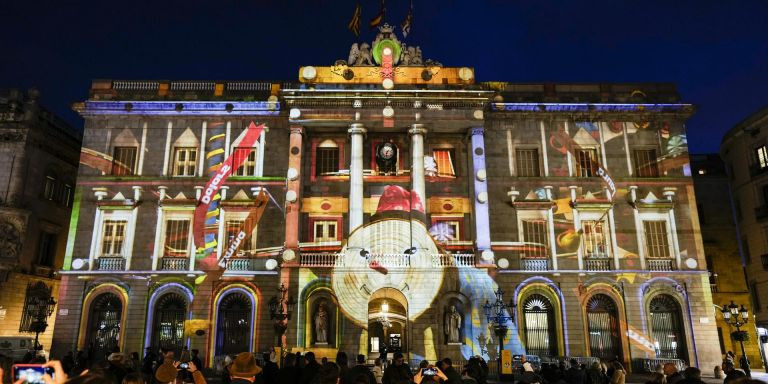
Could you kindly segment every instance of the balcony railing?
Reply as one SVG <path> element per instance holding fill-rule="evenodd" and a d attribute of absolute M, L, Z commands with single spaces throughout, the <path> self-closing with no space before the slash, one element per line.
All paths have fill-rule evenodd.
<path fill-rule="evenodd" d="M 526 258 L 524 257 L 520 259 L 520 269 L 527 271 L 546 271 L 550 269 L 549 262 L 548 258 Z"/>
<path fill-rule="evenodd" d="M 300 265 L 304 267 L 344 267 L 344 259 L 343 254 L 331 253 L 300 253 Z"/>
<path fill-rule="evenodd" d="M 608 271 L 612 270 L 611 259 L 607 258 L 588 258 L 584 260 L 584 266 L 585 270 L 592 271 Z"/>
<path fill-rule="evenodd" d="M 668 258 L 663 259 L 647 259 L 647 264 L 648 270 L 653 271 L 673 271 L 673 260 Z"/>
<path fill-rule="evenodd" d="M 367 254 L 366 260 L 368 264 L 376 264 L 383 267 L 388 268 L 406 268 L 411 266 L 411 254 Z"/>
<path fill-rule="evenodd" d="M 171 257 L 165 257 L 161 259 L 161 265 L 159 269 L 169 271 L 187 271 L 189 268 L 189 258 Z"/>
<path fill-rule="evenodd" d="M 432 267 L 471 267 L 475 266 L 475 254 L 432 254 Z"/>
<path fill-rule="evenodd" d="M 104 271 L 120 271 L 125 269 L 125 258 L 118 256 L 101 256 L 96 261 L 96 269 Z"/>
<path fill-rule="evenodd" d="M 231 258 L 226 261 L 226 271 L 253 271 L 256 269 L 255 263 L 256 259 L 246 258 Z"/>

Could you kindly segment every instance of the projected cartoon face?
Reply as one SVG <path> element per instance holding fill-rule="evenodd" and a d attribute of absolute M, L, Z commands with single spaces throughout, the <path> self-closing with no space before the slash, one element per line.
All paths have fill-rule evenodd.
<path fill-rule="evenodd" d="M 436 268 L 433 263 L 433 257 L 441 252 L 422 221 L 397 218 L 389 218 L 384 217 L 357 229 L 350 234 L 346 245 L 342 250 L 344 263 L 335 267 L 332 276 L 332 287 L 337 296 L 340 307 L 347 317 L 364 328 L 368 323 L 368 306 L 371 294 L 379 289 L 387 287 L 402 291 L 408 300 L 408 318 L 413 321 L 430 306 L 441 284 L 444 272 L 442 268 Z M 392 191 L 388 188 L 396 188 L 395 194 L 410 194 L 401 188 L 389 186 L 380 200 L 379 208 L 401 206 L 400 201 L 396 202 L 388 197 Z M 377 214 L 387 212 L 377 208 Z M 405 207 L 410 207 L 406 200 Z"/>

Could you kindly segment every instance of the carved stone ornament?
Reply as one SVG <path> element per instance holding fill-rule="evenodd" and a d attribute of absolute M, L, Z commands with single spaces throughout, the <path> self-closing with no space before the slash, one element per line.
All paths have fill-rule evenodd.
<path fill-rule="evenodd" d="M 374 55 L 374 51 L 379 55 L 383 46 L 387 46 L 394 49 L 393 64 L 404 66 L 414 66 L 443 67 L 440 62 L 430 59 L 423 60 L 422 55 L 422 49 L 418 46 L 408 46 L 403 42 L 400 41 L 394 32 L 394 27 L 386 23 L 379 27 L 379 32 L 373 42 L 370 44 L 366 42 L 352 44 L 346 62 L 342 59 L 335 62 L 336 67 L 345 64 L 348 66 L 375 66 L 374 59 L 378 60 L 379 56 Z"/>
<path fill-rule="evenodd" d="M 0 223 L 0 258 L 13 259 L 17 259 L 19 255 L 21 247 L 21 232 L 17 226 L 7 219 L 3 219 Z"/>

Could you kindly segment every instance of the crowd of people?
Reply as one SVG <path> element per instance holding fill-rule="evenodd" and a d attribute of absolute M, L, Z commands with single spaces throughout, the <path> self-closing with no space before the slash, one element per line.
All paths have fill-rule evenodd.
<path fill-rule="evenodd" d="M 376 360 L 371 366 L 365 355 L 357 355 L 352 362 L 345 352 L 338 352 L 333 363 L 324 356 L 319 362 L 312 351 L 304 353 L 288 353 L 279 367 L 274 354 L 266 353 L 259 356 L 246 352 L 224 358 L 216 371 L 222 372 L 217 379 L 223 384 L 411 384 L 433 383 L 454 384 L 487 384 L 489 380 L 489 367 L 481 356 L 473 356 L 458 369 L 448 357 L 433 363 L 425 360 L 411 367 L 401 353 L 394 353 L 390 361 Z M 198 351 L 183 349 L 177 360 L 174 351 L 162 349 L 157 353 L 148 350 L 142 360 L 137 353 L 126 355 L 115 349 L 105 360 L 92 363 L 90 357 L 82 352 L 75 354 L 69 353 L 60 361 L 45 361 L 44 357 L 31 356 L 24 359 L 23 363 L 38 364 L 53 370 L 54 375 L 43 375 L 44 384 L 207 384 L 206 378 L 200 370 L 203 366 Z M 557 363 L 545 363 L 536 368 L 523 357 L 516 365 L 516 373 L 502 382 L 522 384 L 626 384 L 627 372 L 620 361 L 594 362 L 587 366 L 574 359 Z M 645 384 L 704 384 L 699 368 L 689 367 L 680 372 L 675 364 L 667 363 L 658 367 Z M 733 355 L 727 355 L 722 365 L 715 368 L 715 378 L 723 379 L 723 384 L 766 384 L 761 381 L 751 379 L 749 373 L 735 368 Z M 13 362 L 0 354 L 0 375 L 3 383 L 24 384 L 19 381 L 14 383 L 10 370 Z"/>

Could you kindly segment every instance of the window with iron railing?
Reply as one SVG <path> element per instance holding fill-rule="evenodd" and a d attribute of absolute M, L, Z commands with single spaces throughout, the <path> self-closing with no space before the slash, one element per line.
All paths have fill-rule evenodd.
<path fill-rule="evenodd" d="M 235 240 L 243 227 L 245 220 L 243 219 L 231 219 L 226 221 L 227 243 L 228 248 Z M 249 251 L 254 249 L 253 245 L 257 243 L 256 242 L 255 233 L 252 232 L 250 236 L 245 240 L 240 242 L 239 249 L 241 251 Z"/>
<path fill-rule="evenodd" d="M 656 149 L 636 149 L 632 151 L 634 163 L 634 177 L 647 177 L 651 178 L 655 177 L 659 177 L 659 173 L 657 164 Z"/>
<path fill-rule="evenodd" d="M 583 148 L 575 150 L 574 154 L 575 160 L 575 177 L 591 177 L 595 176 L 595 169 L 593 169 L 593 165 L 596 161 L 597 157 L 597 153 L 596 149 L 590 149 Z"/>
<path fill-rule="evenodd" d="M 163 257 L 188 257 L 190 220 L 186 219 L 171 219 L 165 221 L 165 235 L 163 253 Z"/>
<path fill-rule="evenodd" d="M 197 156 L 197 147 L 175 147 L 173 170 L 173 176 L 195 176 L 196 172 Z"/>
<path fill-rule="evenodd" d="M 582 221 L 584 252 L 585 256 L 591 258 L 604 258 L 609 257 L 607 237 L 605 221 L 589 220 Z"/>
<path fill-rule="evenodd" d="M 113 151 L 112 170 L 112 175 L 119 176 L 127 176 L 135 174 L 135 170 L 138 147 L 128 146 L 130 147 L 115 147 Z"/>
<path fill-rule="evenodd" d="M 125 233 L 127 221 L 123 220 L 105 220 L 103 225 L 101 251 L 101 256 L 123 257 L 123 247 L 125 240 Z"/>
<path fill-rule="evenodd" d="M 515 161 L 517 176 L 522 177 L 540 177 L 540 170 L 538 149 L 534 148 L 530 148 L 528 149 L 516 149 L 515 154 Z"/>
<path fill-rule="evenodd" d="M 670 252 L 666 221 L 660 220 L 654 220 L 652 221 L 643 221 L 646 247 L 647 253 L 647 257 L 652 258 L 670 258 Z"/>

